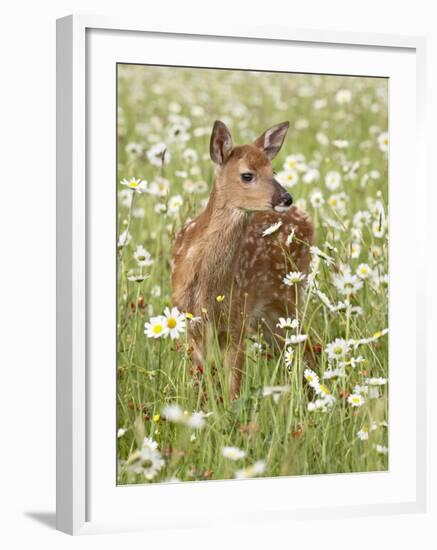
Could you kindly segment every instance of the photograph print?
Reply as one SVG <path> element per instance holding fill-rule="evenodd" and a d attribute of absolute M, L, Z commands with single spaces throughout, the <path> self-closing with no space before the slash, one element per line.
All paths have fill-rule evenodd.
<path fill-rule="evenodd" d="M 388 470 L 388 149 L 388 78 L 117 64 L 117 307 L 117 428 L 117 485 L 142 484 L 378 471 Z"/>

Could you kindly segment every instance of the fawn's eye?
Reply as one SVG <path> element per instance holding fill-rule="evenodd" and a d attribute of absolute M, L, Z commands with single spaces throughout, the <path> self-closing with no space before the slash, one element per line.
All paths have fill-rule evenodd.
<path fill-rule="evenodd" d="M 253 181 L 255 175 L 249 172 L 244 172 L 246 173 L 242 173 L 241 176 L 242 181 L 246 182 L 250 182 Z"/>

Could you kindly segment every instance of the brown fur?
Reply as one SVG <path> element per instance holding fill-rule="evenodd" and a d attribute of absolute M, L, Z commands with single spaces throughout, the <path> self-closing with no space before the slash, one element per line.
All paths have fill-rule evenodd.
<path fill-rule="evenodd" d="M 294 207 L 283 213 L 274 212 L 272 208 L 283 200 L 285 191 L 275 180 L 270 159 L 278 152 L 285 134 L 283 124 L 264 133 L 253 145 L 233 147 L 226 127 L 215 127 L 211 141 L 211 156 L 218 166 L 215 182 L 206 208 L 195 220 L 187 223 L 177 236 L 173 253 L 173 303 L 181 310 L 202 318 L 202 322 L 190 324 L 189 335 L 193 350 L 193 361 L 202 363 L 205 352 L 207 325 L 212 322 L 226 347 L 226 363 L 230 371 L 230 396 L 238 397 L 244 361 L 244 340 L 248 328 L 262 319 L 268 336 L 273 335 L 278 316 L 295 316 L 296 299 L 295 290 L 283 284 L 284 275 L 291 270 L 307 272 L 310 260 L 308 245 L 313 242 L 313 227 L 306 213 Z M 279 220 L 283 221 L 280 230 L 271 235 L 262 238 L 263 230 Z M 241 174 L 248 171 L 256 175 L 255 183 L 247 184 L 241 180 Z M 296 236 L 290 246 L 285 245 L 287 238 L 294 227 Z M 218 295 L 225 295 L 224 303 L 216 301 Z"/>

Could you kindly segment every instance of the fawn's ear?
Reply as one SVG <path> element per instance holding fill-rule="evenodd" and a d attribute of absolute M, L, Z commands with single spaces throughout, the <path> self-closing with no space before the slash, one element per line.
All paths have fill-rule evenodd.
<path fill-rule="evenodd" d="M 262 135 L 255 140 L 254 144 L 265 152 L 266 156 L 271 160 L 275 157 L 281 148 L 287 132 L 289 127 L 289 122 L 287 121 L 274 126 L 265 131 Z"/>
<path fill-rule="evenodd" d="M 223 165 L 226 161 L 231 151 L 233 146 L 231 134 L 226 126 L 223 122 L 216 120 L 213 127 L 210 143 L 210 155 L 213 162 L 219 165 Z"/>

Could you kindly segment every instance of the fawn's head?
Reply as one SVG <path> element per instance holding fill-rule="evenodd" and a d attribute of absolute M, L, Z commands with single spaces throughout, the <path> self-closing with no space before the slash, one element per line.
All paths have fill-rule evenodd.
<path fill-rule="evenodd" d="M 289 121 L 274 126 L 267 130 L 251 144 L 233 147 L 232 136 L 225 124 L 220 121 L 215 121 L 210 142 L 210 157 L 217 167 L 216 190 L 229 207 L 250 211 L 265 211 L 274 210 L 278 212 L 285 212 L 292 205 L 292 197 L 279 183 L 276 179 L 271 162 L 280 150 L 289 127 Z"/>

